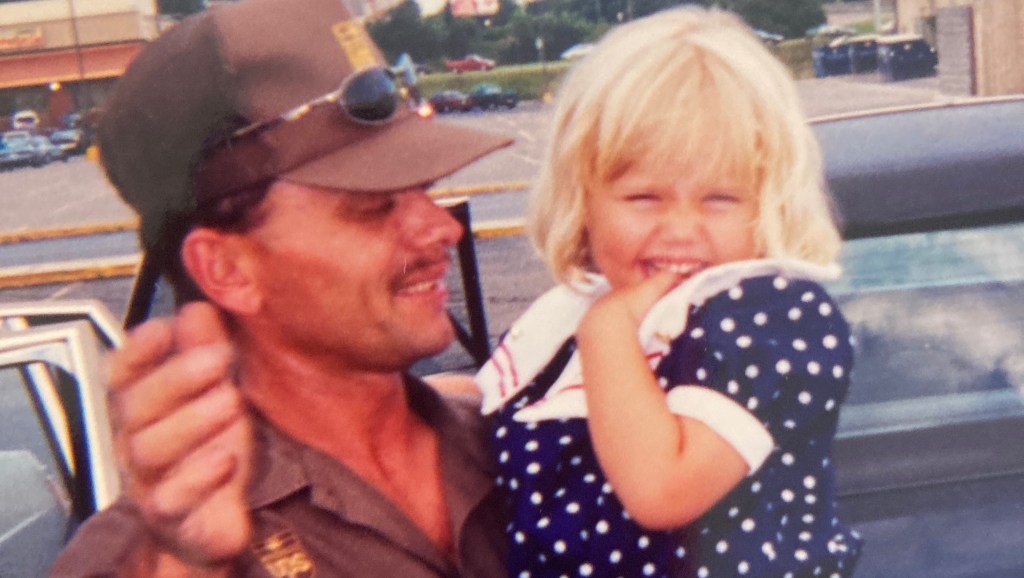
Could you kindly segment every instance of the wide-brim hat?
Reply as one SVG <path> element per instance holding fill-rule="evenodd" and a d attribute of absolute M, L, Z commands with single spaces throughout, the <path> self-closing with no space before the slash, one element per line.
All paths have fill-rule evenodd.
<path fill-rule="evenodd" d="M 365 123 L 346 115 L 334 104 L 319 105 L 289 121 L 280 116 L 333 91 L 357 73 L 387 65 L 363 27 L 340 0 L 244 0 L 234 4 L 219 5 L 182 21 L 147 46 L 130 65 L 107 103 L 98 128 L 99 147 L 108 178 L 141 218 L 141 238 L 147 250 L 166 242 L 168 224 L 187 222 L 204 206 L 236 191 L 282 179 L 319 187 L 369 193 L 394 191 L 428 184 L 511 142 L 507 136 L 474 130 L 419 115 L 402 105 L 387 119 Z M 239 128 L 255 125 L 261 128 L 238 136 Z"/>

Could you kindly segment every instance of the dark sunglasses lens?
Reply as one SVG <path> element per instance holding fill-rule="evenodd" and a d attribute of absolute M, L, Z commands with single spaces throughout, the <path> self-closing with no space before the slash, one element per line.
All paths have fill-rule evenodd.
<path fill-rule="evenodd" d="M 347 113 L 355 119 L 368 122 L 382 121 L 391 117 L 396 111 L 398 104 L 398 90 L 394 81 L 388 73 L 379 69 L 372 69 L 363 72 L 352 78 L 345 89 L 339 104 L 344 107 Z"/>

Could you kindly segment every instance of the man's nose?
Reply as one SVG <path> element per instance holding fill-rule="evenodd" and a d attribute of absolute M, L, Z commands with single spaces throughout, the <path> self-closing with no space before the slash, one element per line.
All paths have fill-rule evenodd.
<path fill-rule="evenodd" d="M 463 233 L 463 226 L 445 208 L 438 205 L 424 190 L 416 193 L 412 193 L 408 218 L 404 228 L 412 236 L 411 241 L 419 245 L 428 246 L 435 243 L 441 243 L 447 246 L 456 245 Z"/>

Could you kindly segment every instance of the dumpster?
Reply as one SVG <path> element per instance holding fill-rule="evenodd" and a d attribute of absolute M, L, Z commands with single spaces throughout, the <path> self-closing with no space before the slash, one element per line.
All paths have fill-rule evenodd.
<path fill-rule="evenodd" d="M 850 72 L 854 73 L 869 72 L 877 69 L 877 35 L 871 34 L 851 37 L 847 40 Z"/>
<path fill-rule="evenodd" d="M 884 79 L 892 81 L 935 74 L 938 60 L 936 51 L 919 35 L 904 34 L 878 38 L 877 47 L 878 69 Z"/>
<path fill-rule="evenodd" d="M 826 44 L 812 48 L 812 60 L 817 77 L 848 74 L 850 70 L 848 37 L 839 37 Z"/>

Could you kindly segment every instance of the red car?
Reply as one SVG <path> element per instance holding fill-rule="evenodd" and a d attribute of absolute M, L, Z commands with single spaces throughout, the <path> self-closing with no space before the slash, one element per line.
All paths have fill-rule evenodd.
<path fill-rule="evenodd" d="M 464 59 L 450 60 L 446 61 L 445 66 L 446 70 L 460 73 L 468 71 L 485 71 L 493 69 L 496 65 L 495 61 L 485 58 L 475 54 L 468 54 Z"/>

